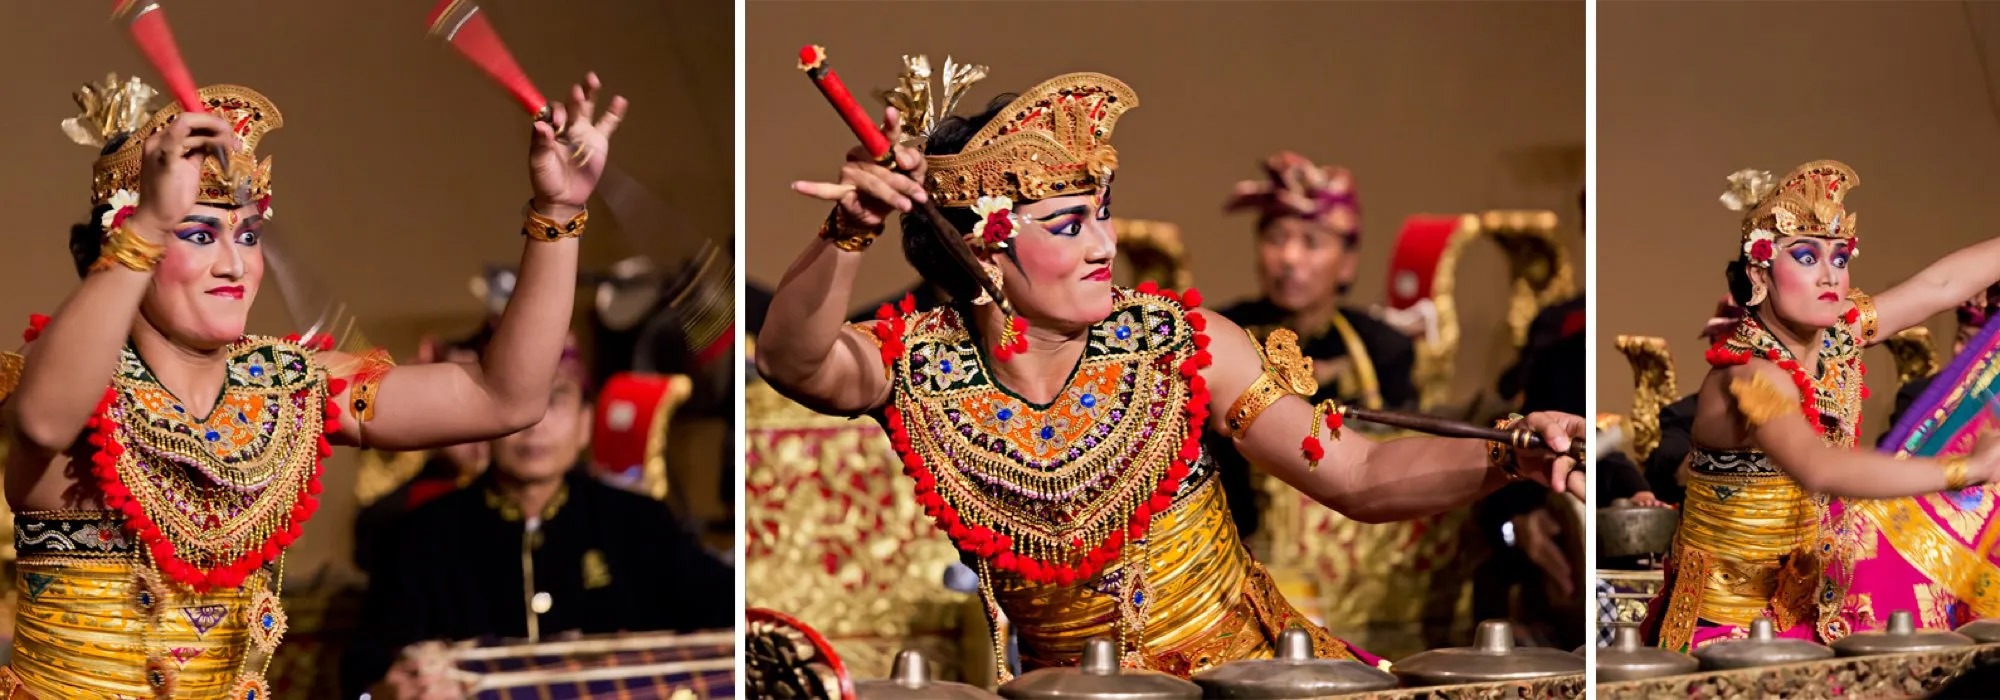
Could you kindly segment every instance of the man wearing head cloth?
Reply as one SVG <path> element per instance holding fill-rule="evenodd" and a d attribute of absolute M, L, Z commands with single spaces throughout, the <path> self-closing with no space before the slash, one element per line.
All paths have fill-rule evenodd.
<path fill-rule="evenodd" d="M 1282 151 L 1265 161 L 1265 178 L 1238 183 L 1226 209 L 1256 212 L 1259 297 L 1223 308 L 1221 313 L 1261 339 L 1280 327 L 1297 332 L 1302 353 L 1314 359 L 1320 388 L 1313 401 L 1332 399 L 1372 409 L 1413 407 L 1418 395 L 1411 378 L 1415 355 L 1412 340 L 1364 312 L 1341 305 L 1355 278 L 1359 259 L 1360 220 L 1353 178 L 1344 168 L 1318 166 L 1296 153 Z M 1218 449 L 1231 505 L 1239 530 L 1246 536 L 1257 530 L 1258 508 L 1254 507 L 1247 465 L 1232 450 Z"/>
<path fill-rule="evenodd" d="M 724 629 L 733 625 L 734 575 L 726 565 L 703 549 L 664 503 L 614 487 L 595 478 L 581 461 L 592 430 L 589 375 L 571 337 L 545 417 L 530 429 L 491 442 L 491 466 L 468 486 L 419 507 L 394 525 L 394 543 L 384 545 L 357 636 L 343 662 L 344 696 L 355 697 L 375 685 L 380 697 L 417 697 L 418 685 L 448 681 L 418 676 L 415 659 L 398 660 L 404 649 L 422 642 L 493 638 L 538 640 L 565 634 Z"/>

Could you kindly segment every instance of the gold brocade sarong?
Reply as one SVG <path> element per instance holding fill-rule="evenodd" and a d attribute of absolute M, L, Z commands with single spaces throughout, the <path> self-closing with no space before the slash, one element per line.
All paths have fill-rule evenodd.
<path fill-rule="evenodd" d="M 1815 617 L 1813 593 L 1823 566 L 1811 547 L 1817 541 L 1822 514 L 1816 498 L 1804 492 L 1794 479 L 1775 470 L 1726 474 L 1694 468 L 1688 476 L 1687 495 L 1671 559 L 1671 595 L 1660 633 L 1662 647 L 1680 649 L 1689 643 L 1698 620 L 1747 628 L 1754 619 L 1769 614 L 1780 630 Z M 1761 454 L 1736 453 L 1731 456 L 1769 465 Z"/>
<path fill-rule="evenodd" d="M 97 557 L 39 555 L 20 559 L 15 583 L 20 596 L 10 669 L 37 698 L 154 698 L 144 678 L 147 671 L 147 642 L 165 651 L 174 669 L 174 697 L 224 697 L 240 672 L 248 644 L 247 609 L 261 573 L 246 587 L 196 597 L 179 588 L 169 589 L 160 607 L 158 626 L 149 633 L 139 605 L 140 578 L 129 556 Z"/>
<path fill-rule="evenodd" d="M 1155 519 L 1148 535 L 1145 587 L 1149 598 L 1143 644 L 1147 667 L 1185 677 L 1231 660 L 1272 658 L 1277 636 L 1288 627 L 1303 627 L 1313 634 L 1315 654 L 1322 658 L 1355 658 L 1344 643 L 1310 622 L 1285 601 L 1266 572 L 1241 545 L 1217 480 L 1209 479 Z M 1085 642 L 1095 636 L 1116 636 L 1119 625 L 1122 569 L 1112 567 L 1096 580 L 1064 586 L 1031 584 L 1011 575 L 995 576 L 994 597 L 1020 635 L 1023 667 L 1075 666 Z"/>

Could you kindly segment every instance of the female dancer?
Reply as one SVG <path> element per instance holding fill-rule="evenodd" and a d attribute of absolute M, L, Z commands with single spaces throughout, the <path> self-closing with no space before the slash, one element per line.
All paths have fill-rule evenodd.
<path fill-rule="evenodd" d="M 1668 563 L 1667 581 L 1647 622 L 1663 647 L 1687 651 L 1715 639 L 1742 635 L 1752 619 L 1768 616 L 1784 635 L 1827 642 L 1881 625 L 1893 610 L 1912 610 L 1929 627 L 1950 626 L 1973 615 L 2000 615 L 2000 602 L 1975 595 L 1974 574 L 1995 568 L 1972 554 L 1972 544 L 1994 509 L 1990 491 L 1968 487 L 1993 481 L 2000 466 L 2000 442 L 1984 441 L 1966 457 L 1908 460 L 1856 449 L 1865 396 L 1862 348 L 1956 305 L 2000 278 L 2000 238 L 1946 255 L 1910 280 L 1872 298 L 1849 284 L 1849 265 L 1858 253 L 1857 216 L 1844 208 L 1844 197 L 1860 183 L 1852 168 L 1831 160 L 1804 164 L 1776 182 L 1765 172 L 1739 171 L 1723 202 L 1744 213 L 1738 258 L 1727 267 L 1731 296 L 1750 312 L 1707 352 L 1712 369 L 1699 390 L 1682 525 Z"/>
<path fill-rule="evenodd" d="M 917 112 L 911 131 L 928 139 L 923 151 L 896 149 L 891 170 L 859 150 L 849 152 L 838 183 L 800 182 L 793 189 L 838 204 L 776 291 L 756 359 L 762 376 L 792 399 L 830 414 L 871 414 L 884 423 L 916 486 L 919 501 L 977 569 L 989 618 L 1015 626 L 1027 668 L 1074 664 L 1088 637 L 1115 636 L 1124 664 L 1186 676 L 1228 660 L 1270 656 L 1276 636 L 1288 626 L 1308 626 L 1239 543 L 1200 435 L 1224 430 L 1249 459 L 1330 507 L 1370 523 L 1414 517 L 1462 505 L 1520 475 L 1563 483 L 1569 460 L 1466 440 L 1416 439 L 1380 444 L 1339 430 L 1339 414 L 1299 397 L 1314 393 L 1309 368 L 1294 344 L 1274 343 L 1268 364 L 1245 332 L 1223 317 L 1200 310 L 1199 293 L 1117 288 L 1110 283 L 1115 244 L 1108 223 L 1115 152 L 1107 141 L 1120 114 L 1138 104 L 1133 90 L 1110 76 L 1086 73 L 1058 76 L 967 119 Z M 873 324 L 844 324 L 859 260 L 891 212 L 901 212 L 905 257 L 954 302 L 934 311 L 885 308 Z M 1580 418 L 1546 413 L 1524 419 L 1558 451 L 1582 433 Z M 1320 656 L 1375 660 L 1313 627 Z M 891 108 L 881 128 L 894 141 L 906 115 Z M 934 202 L 948 221 L 927 218 L 919 202 Z M 913 69 L 902 85 L 925 83 Z M 939 96 L 961 93 L 949 80 Z"/>
<path fill-rule="evenodd" d="M 64 126 L 81 143 L 103 147 L 95 168 L 92 218 L 72 232 L 71 248 L 83 279 L 53 319 L 36 319 L 16 392 L 0 395 L 0 428 L 9 442 L 6 497 L 16 508 L 21 600 L 11 665 L 0 669 L 0 697 L 269 697 L 262 674 L 286 626 L 278 602 L 285 550 L 315 508 L 320 464 L 333 443 L 403 450 L 491 439 L 536 423 L 546 408 L 572 307 L 583 208 L 605 165 L 607 142 L 626 109 L 622 97 L 598 114 L 598 81 L 592 76 L 532 134 L 521 285 L 480 363 L 391 368 L 381 351 L 360 357 L 330 351 L 331 344 L 244 336 L 245 323 L 265 270 L 259 242 L 271 219 L 270 161 L 256 162 L 253 149 L 283 120 L 272 102 L 246 87 L 216 86 L 199 90 L 203 113 L 183 113 L 177 104 L 149 114 L 150 89 L 136 81 L 88 86 L 78 97 L 86 112 Z"/>

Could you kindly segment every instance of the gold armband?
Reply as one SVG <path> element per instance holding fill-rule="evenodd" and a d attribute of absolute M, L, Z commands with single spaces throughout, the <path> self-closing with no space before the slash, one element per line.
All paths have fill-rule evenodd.
<path fill-rule="evenodd" d="M 863 226 L 849 222 L 841 213 L 837 206 L 827 217 L 818 233 L 819 238 L 826 240 L 840 250 L 859 253 L 869 248 L 881 233 L 880 229 Z"/>
<path fill-rule="evenodd" d="M 1517 450 L 1527 447 L 1527 442 L 1531 434 L 1524 430 L 1512 430 L 1513 426 L 1524 418 L 1518 414 L 1512 414 L 1507 417 L 1496 421 L 1494 428 L 1511 431 L 1510 442 L 1488 441 L 1488 466 L 1502 471 L 1510 481 L 1519 480 L 1522 476 L 1519 471 Z"/>
<path fill-rule="evenodd" d="M 377 406 L 376 398 L 381 382 L 394 367 L 395 363 L 387 351 L 377 347 L 358 358 L 360 364 L 352 376 L 349 396 L 352 413 L 357 421 L 365 423 L 373 420 Z"/>
<path fill-rule="evenodd" d="M 566 222 L 560 222 L 535 210 L 531 201 L 524 209 L 525 222 L 521 233 L 533 240 L 551 242 L 567 238 L 579 237 L 583 233 L 588 220 L 588 209 L 581 210 Z"/>
<path fill-rule="evenodd" d="M 1798 411 L 1797 403 L 1783 395 L 1760 374 L 1753 374 L 1747 379 L 1737 379 L 1730 382 L 1729 391 L 1736 401 L 1737 408 L 1753 431 L 1775 418 Z"/>
<path fill-rule="evenodd" d="M 1959 491 L 1964 489 L 1969 485 L 1967 481 L 1967 469 L 1968 459 L 1962 456 L 1957 456 L 1944 459 L 1941 466 L 1946 480 L 1946 491 Z"/>
<path fill-rule="evenodd" d="M 164 257 L 166 246 L 144 239 L 121 223 L 110 231 L 104 240 L 99 258 L 89 271 L 94 272 L 120 267 L 139 272 L 151 272 Z"/>
<path fill-rule="evenodd" d="M 1225 435 L 1231 437 L 1242 437 L 1263 411 L 1288 393 L 1268 371 L 1260 374 L 1257 379 L 1232 405 L 1225 418 Z"/>
<path fill-rule="evenodd" d="M 1873 342 L 1878 333 L 1877 312 L 1871 296 L 1858 289 L 1850 291 L 1849 298 L 1854 303 L 1857 314 L 1855 324 L 1860 342 L 1865 345 Z"/>

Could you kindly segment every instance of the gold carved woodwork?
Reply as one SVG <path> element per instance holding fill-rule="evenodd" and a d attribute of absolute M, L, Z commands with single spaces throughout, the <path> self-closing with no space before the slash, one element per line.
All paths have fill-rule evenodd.
<path fill-rule="evenodd" d="M 1894 357 L 1899 382 L 1905 384 L 1928 378 L 1938 373 L 1941 369 L 1929 329 L 1921 325 L 1906 329 L 1885 340 L 1884 344 Z"/>
<path fill-rule="evenodd" d="M 1433 411 L 1449 403 L 1462 336 L 1456 299 L 1458 266 L 1470 243 L 1486 237 L 1500 247 L 1508 262 L 1510 294 L 1507 321 L 1512 346 L 1500 352 L 1517 352 L 1524 346 L 1534 318 L 1544 307 L 1578 295 L 1576 273 L 1568 252 L 1556 233 L 1558 217 L 1550 211 L 1491 210 L 1477 215 L 1461 216 L 1439 259 L 1432 282 L 1431 300 L 1436 314 L 1436 335 L 1416 339 L 1416 359 L 1413 380 L 1418 389 L 1420 410 Z"/>
<path fill-rule="evenodd" d="M 1565 247 L 1556 237 L 1557 215 L 1549 211 L 1494 210 L 1480 214 L 1480 229 L 1503 249 L 1508 261 L 1511 292 L 1507 321 L 1516 350 L 1525 345 L 1531 324 L 1542 308 L 1577 295 L 1574 270 Z"/>
<path fill-rule="evenodd" d="M 1168 222 L 1113 218 L 1111 222 L 1117 244 L 1117 253 L 1126 259 L 1132 274 L 1131 278 L 1123 283 L 1133 287 L 1148 280 L 1169 289 L 1186 289 L 1194 285 L 1193 274 L 1187 262 L 1187 254 L 1178 226 Z"/>
<path fill-rule="evenodd" d="M 1621 336 L 1616 341 L 1618 350 L 1624 354 L 1633 371 L 1635 390 L 1630 423 L 1632 432 L 1631 443 L 1633 455 L 1640 460 L 1646 459 L 1662 440 L 1660 414 L 1664 408 L 1679 399 L 1673 360 L 1665 339 L 1654 337 Z"/>
<path fill-rule="evenodd" d="M 984 619 L 975 596 L 946 589 L 943 576 L 959 554 L 917 504 L 910 483 L 882 428 L 872 420 L 823 416 L 785 398 L 760 381 L 745 386 L 745 599 L 749 606 L 781 611 L 820 631 L 859 680 L 887 677 L 894 654 L 903 647 L 921 649 L 935 666 L 937 679 L 985 682 L 993 678 L 991 645 L 984 642 Z"/>

